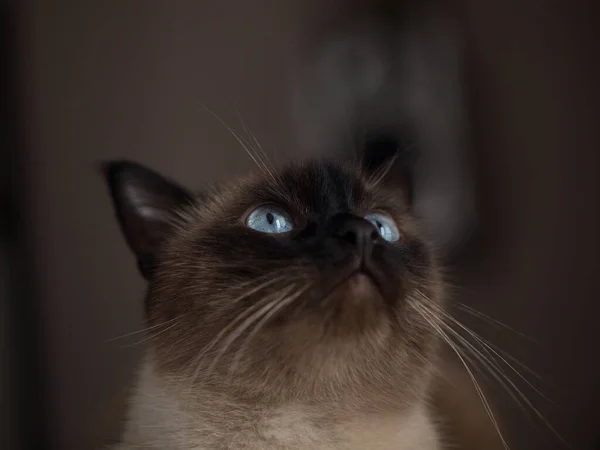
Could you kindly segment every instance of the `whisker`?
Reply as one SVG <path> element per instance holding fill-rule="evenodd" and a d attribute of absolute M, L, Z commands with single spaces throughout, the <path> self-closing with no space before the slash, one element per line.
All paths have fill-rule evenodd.
<path fill-rule="evenodd" d="M 277 178 L 274 172 L 274 167 L 268 156 L 254 134 L 252 133 L 250 129 L 246 124 L 238 110 L 236 108 L 236 113 L 240 122 L 243 132 L 248 136 L 249 142 L 247 142 L 250 147 L 253 141 L 256 156 L 260 159 L 262 164 L 274 180 Z M 257 155 L 259 151 L 262 155 Z"/>
<path fill-rule="evenodd" d="M 379 169 L 372 175 L 368 177 L 368 183 L 371 188 L 377 187 L 385 178 L 394 165 L 399 156 L 401 152 L 405 153 L 412 150 L 416 145 L 412 145 L 396 152 L 386 163 L 386 164 Z"/>
<path fill-rule="evenodd" d="M 522 402 L 533 412 L 553 434 L 566 444 L 569 445 L 559 433 L 554 429 L 543 415 L 533 404 L 528 398 L 515 384 L 510 378 L 503 373 L 496 367 L 494 371 L 490 364 L 476 348 L 463 337 L 459 335 L 456 331 L 448 327 L 449 330 L 454 333 L 456 337 L 462 340 L 463 344 L 467 346 L 474 354 L 478 354 L 482 362 L 489 372 L 521 407 L 527 414 L 527 410 L 523 407 Z M 521 376 L 536 392 L 549 401 L 550 401 L 546 396 L 533 386 L 524 378 Z M 519 396 L 521 400 L 516 397 L 515 394 Z M 512 392 L 508 387 L 512 388 Z M 519 375 L 519 372 L 514 371 Z"/>
<path fill-rule="evenodd" d="M 455 330 L 447 329 L 457 338 L 457 344 L 462 345 L 462 348 L 469 351 L 477 360 L 483 369 L 485 369 L 499 384 L 528 417 L 531 417 L 529 411 L 526 406 L 532 407 L 528 405 L 522 400 L 525 396 L 497 366 L 491 362 L 462 336 L 458 335 Z"/>
<path fill-rule="evenodd" d="M 499 358 L 505 364 L 534 390 L 534 391 L 547 400 L 550 401 L 541 391 L 534 386 L 486 341 L 455 318 L 429 300 L 421 291 L 417 290 L 417 293 L 428 303 L 419 305 L 425 309 L 433 316 L 439 315 L 464 331 L 475 340 L 475 342 L 482 346 L 487 356 L 457 331 L 452 328 L 451 324 L 442 319 L 441 323 L 458 341 L 465 349 L 469 350 L 472 354 L 488 372 L 523 410 L 523 411 L 529 415 L 528 410 L 524 407 L 527 406 L 544 425 L 562 442 L 570 448 L 570 444 L 564 439 L 533 404 L 530 400 L 502 370 L 498 363 L 493 359 L 494 355 Z M 464 357 L 469 357 L 465 353 Z"/>
<path fill-rule="evenodd" d="M 241 118 L 238 111 L 236 109 L 236 113 L 241 124 L 242 128 L 243 135 L 240 135 L 240 138 L 244 140 L 245 143 L 248 147 L 251 150 L 263 169 L 274 179 L 274 175 L 267 164 L 264 158 L 266 155 L 263 150 L 259 155 L 259 150 L 256 144 L 256 139 L 252 137 L 245 123 Z"/>
<path fill-rule="evenodd" d="M 507 361 L 509 360 L 520 367 L 528 373 L 535 378 L 540 381 L 544 381 L 542 376 L 537 373 L 525 364 L 505 351 L 479 335 L 470 330 L 474 335 L 473 337 L 486 347 L 499 358 L 508 366 L 514 371 L 518 373 L 514 366 Z M 452 319 L 456 320 L 455 318 Z M 519 376 L 523 377 L 522 375 Z"/>
<path fill-rule="evenodd" d="M 242 324 L 232 331 L 224 342 L 208 369 L 208 374 L 212 373 L 217 363 L 234 341 L 243 334 L 243 332 L 259 319 L 277 305 L 278 299 L 271 300 L 272 296 L 267 298 L 270 300 L 263 305 L 255 311 L 241 323 Z"/>
<path fill-rule="evenodd" d="M 268 168 L 265 172 L 265 167 L 260 163 L 262 162 L 252 151 L 247 145 L 244 141 L 234 129 L 230 126 L 218 115 L 204 104 L 201 104 L 201 107 L 207 111 L 210 114 L 225 127 L 238 142 L 262 173 L 269 173 Z"/>
<path fill-rule="evenodd" d="M 546 396 L 525 377 L 497 351 L 495 350 L 493 345 L 448 313 L 441 308 L 431 305 L 435 308 L 437 313 L 441 314 L 448 320 L 449 320 L 464 331 L 483 347 L 490 357 L 494 356 L 498 358 L 516 374 L 520 378 L 531 387 L 534 391 L 547 400 L 549 400 Z M 525 366 L 526 369 L 534 374 L 537 378 L 541 379 L 541 377 L 529 369 Z M 422 293 L 418 291 L 419 294 L 426 298 Z M 524 366 L 521 362 L 520 364 Z"/>
<path fill-rule="evenodd" d="M 550 401 L 547 397 L 524 376 L 498 351 L 494 347 L 491 343 L 484 339 L 452 317 L 448 316 L 449 319 L 466 332 L 477 342 L 483 346 L 486 352 L 498 358 L 511 370 L 537 393 L 541 396 Z M 538 375 L 526 366 L 514 358 L 511 358 L 521 365 L 533 375 L 541 381 L 542 377 Z M 506 356 L 510 358 L 510 355 Z"/>
<path fill-rule="evenodd" d="M 267 322 L 284 308 L 292 303 L 309 289 L 310 285 L 299 291 L 287 298 L 285 297 L 295 289 L 296 285 L 292 285 L 289 289 L 285 290 L 282 296 L 277 301 L 278 304 L 267 312 L 256 324 L 236 353 L 229 371 L 230 375 L 235 372 L 237 368 L 245 350 L 256 334 L 264 327 Z"/>
<path fill-rule="evenodd" d="M 506 360 L 509 359 L 514 363 L 518 365 L 533 376 L 539 380 L 543 378 L 525 364 L 476 333 L 442 308 L 436 305 L 421 291 L 417 288 L 416 292 L 420 296 L 432 307 L 439 313 L 443 315 L 462 329 L 487 349 L 487 351 L 492 353 L 502 360 L 507 366 L 542 396 L 545 396 L 540 392 L 511 364 Z"/>
<path fill-rule="evenodd" d="M 192 384 L 194 383 L 201 368 L 202 361 L 207 354 L 226 334 L 230 330 L 241 320 L 248 314 L 252 313 L 253 309 L 258 307 L 263 303 L 258 301 L 258 303 L 247 309 L 237 316 L 222 329 L 196 357 L 192 359 L 190 365 L 194 365 L 197 366 L 191 379 L 193 380 Z M 231 301 L 232 304 L 236 304 L 250 296 L 256 294 L 263 289 L 283 280 L 288 279 L 288 277 L 280 276 L 281 277 L 272 278 L 248 291 Z"/>
<path fill-rule="evenodd" d="M 538 345 L 540 344 L 532 338 L 518 331 L 502 322 L 487 315 L 469 306 L 462 303 L 455 304 L 460 309 L 476 317 L 478 317 L 498 326 L 514 333 Z"/>
<path fill-rule="evenodd" d="M 139 334 L 144 333 L 157 328 L 165 325 L 182 317 L 182 315 L 178 316 L 161 323 L 146 327 L 142 329 L 135 331 L 122 335 L 110 338 L 106 340 L 107 343 L 122 339 Z"/>
<path fill-rule="evenodd" d="M 158 336 L 173 328 L 178 325 L 179 325 L 179 322 L 176 322 L 153 334 L 151 334 L 145 338 L 133 343 L 126 346 L 127 347 L 133 347 L 144 344 L 153 340 Z"/>
<path fill-rule="evenodd" d="M 384 166 L 379 169 L 370 177 L 368 181 L 371 188 L 377 187 L 385 178 L 393 166 L 395 162 L 398 157 L 398 153 L 395 153 Z"/>
<path fill-rule="evenodd" d="M 499 369 L 497 365 L 493 365 L 477 348 L 447 324 L 447 329 L 455 335 L 480 361 L 488 371 L 522 409 L 526 413 L 528 413 L 523 403 L 535 414 L 554 435 L 567 445 L 570 446 L 566 441 L 551 425 L 539 410 L 533 404 L 529 399 L 516 385 L 510 378 Z M 530 383 L 516 371 L 515 371 L 530 387 L 547 400 L 550 401 L 547 397 Z"/>
<path fill-rule="evenodd" d="M 266 306 L 275 304 L 271 296 L 266 296 L 259 302 L 253 305 L 249 308 L 245 310 L 220 331 L 218 336 L 211 341 L 200 353 L 197 357 L 194 358 L 196 368 L 193 375 L 190 379 L 191 380 L 190 389 L 195 384 L 199 376 L 204 365 L 205 360 L 209 353 L 216 345 L 221 343 L 223 339 L 227 336 L 227 340 L 239 328 L 238 325 L 241 320 L 244 324 L 248 319 L 244 320 L 244 317 L 248 316 L 252 319 L 256 313 Z M 204 377 L 207 378 L 224 352 L 224 345 L 221 344 L 216 356 L 212 358 L 212 363 L 208 365 L 209 369 L 208 372 Z M 232 331 L 228 334 L 226 333 Z"/>
<path fill-rule="evenodd" d="M 429 324 L 448 345 L 458 357 L 468 374 L 487 414 L 491 421 L 505 449 L 510 450 L 510 447 L 503 436 L 501 432 L 497 421 L 486 397 L 479 383 L 459 350 L 450 338 L 436 322 L 437 318 L 434 314 L 427 310 L 422 304 L 411 302 L 410 304 Z"/>

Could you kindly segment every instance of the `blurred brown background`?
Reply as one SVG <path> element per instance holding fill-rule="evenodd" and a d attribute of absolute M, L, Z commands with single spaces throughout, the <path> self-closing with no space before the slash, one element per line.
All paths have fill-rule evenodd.
<path fill-rule="evenodd" d="M 138 160 L 193 187 L 242 173 L 252 165 L 232 136 L 201 108 L 204 103 L 238 129 L 241 116 L 273 158 L 280 162 L 303 154 L 291 126 L 289 70 L 304 40 L 319 23 L 319 12 L 346 8 L 343 2 L 207 0 L 203 1 L 53 1 L 31 0 L 3 3 L 8 61 L 6 131 L 5 177 L 18 194 L 18 204 L 4 210 L 16 215 L 3 243 L 1 282 L 12 290 L 2 297 L 3 347 L 3 374 L 14 376 L 3 388 L 3 404 L 21 407 L 2 410 L 13 422 L 3 421 L 2 448 L 43 448 L 43 428 L 53 448 L 68 450 L 93 448 L 99 410 L 129 378 L 138 348 L 117 337 L 140 329 L 143 283 L 121 237 L 95 163 L 103 159 L 124 157 Z M 459 0 L 454 4 L 466 39 L 469 118 L 473 132 L 471 152 L 481 233 L 477 248 L 452 266 L 460 300 L 532 337 L 539 344 L 530 344 L 479 321 L 471 324 L 543 377 L 538 386 L 554 401 L 554 405 L 530 393 L 533 403 L 574 449 L 591 449 L 600 435 L 598 346 L 600 307 L 598 245 L 598 140 L 599 120 L 598 15 L 593 1 Z M 514 449 L 565 449 L 540 421 L 531 421 L 514 413 Z M 42 362 L 41 383 L 35 385 L 35 365 L 29 357 Z M 22 263 L 16 244 L 31 259 Z M 12 284 L 4 275 L 20 275 Z M 34 301 L 30 307 L 10 302 Z M 16 362 L 24 373 L 14 372 Z"/>

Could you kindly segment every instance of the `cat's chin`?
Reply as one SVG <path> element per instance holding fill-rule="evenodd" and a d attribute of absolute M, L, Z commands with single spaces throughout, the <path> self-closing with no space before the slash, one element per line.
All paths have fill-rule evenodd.
<path fill-rule="evenodd" d="M 350 307 L 367 303 L 379 302 L 383 300 L 381 291 L 377 280 L 369 273 L 361 271 L 357 271 L 348 277 L 347 281 L 340 287 L 342 297 L 341 301 L 348 304 L 341 306 Z"/>
<path fill-rule="evenodd" d="M 326 297 L 326 301 L 320 303 L 320 307 L 312 311 L 317 315 L 316 320 L 326 322 L 326 334 L 332 333 L 337 336 L 357 336 L 370 329 L 377 329 L 382 323 L 387 321 L 385 316 L 388 312 L 385 299 L 378 280 L 370 272 L 357 270 L 348 275 L 332 289 Z"/>

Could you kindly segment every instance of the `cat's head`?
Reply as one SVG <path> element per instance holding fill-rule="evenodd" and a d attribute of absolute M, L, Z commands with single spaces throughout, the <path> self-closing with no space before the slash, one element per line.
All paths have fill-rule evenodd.
<path fill-rule="evenodd" d="M 195 195 L 154 172 L 135 163 L 121 161 L 104 164 L 119 223 L 149 285 L 146 301 L 146 317 L 152 339 L 150 353 L 160 373 L 190 385 L 206 385 L 236 394 L 238 398 L 260 398 L 264 400 L 336 398 L 368 392 L 369 396 L 398 397 L 403 401 L 420 393 L 431 368 L 431 359 L 435 349 L 435 326 L 440 306 L 439 274 L 431 250 L 422 238 L 411 212 L 408 178 L 394 169 L 394 177 L 387 176 L 389 167 L 398 165 L 397 152 L 365 153 L 357 162 L 346 164 L 316 161 L 281 168 L 266 168 L 260 174 Z"/>

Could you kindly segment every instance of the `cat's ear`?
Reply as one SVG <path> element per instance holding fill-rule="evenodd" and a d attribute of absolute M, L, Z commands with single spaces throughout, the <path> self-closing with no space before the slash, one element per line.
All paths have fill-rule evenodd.
<path fill-rule="evenodd" d="M 177 210 L 193 203 L 193 197 L 188 191 L 157 173 L 139 164 L 128 161 L 109 161 L 101 164 L 101 168 L 109 188 L 114 208 L 122 231 L 129 246 L 136 256 L 139 268 L 144 278 L 150 279 L 156 264 L 157 254 L 163 243 L 173 231 L 173 227 L 177 217 Z"/>
<path fill-rule="evenodd" d="M 360 158 L 360 164 L 363 171 L 369 178 L 400 188 L 404 191 L 406 199 L 411 206 L 414 200 L 414 179 L 417 155 L 415 146 L 408 144 L 391 133 L 379 132 L 366 136 Z"/>

